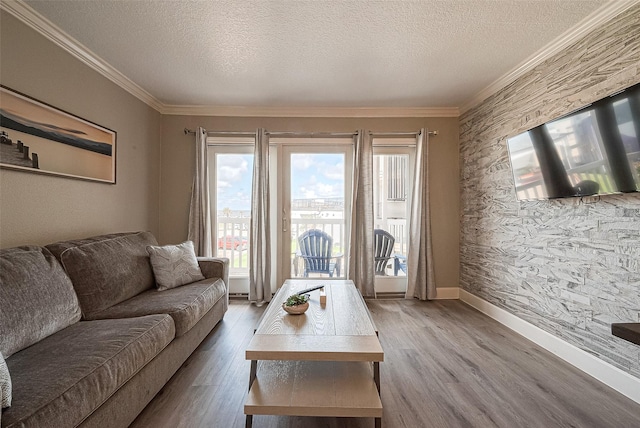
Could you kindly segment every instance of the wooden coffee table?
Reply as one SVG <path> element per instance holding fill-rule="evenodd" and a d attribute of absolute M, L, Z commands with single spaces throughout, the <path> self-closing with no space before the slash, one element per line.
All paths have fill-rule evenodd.
<path fill-rule="evenodd" d="M 381 427 L 382 405 L 380 398 L 380 380 L 379 363 L 383 361 L 384 354 L 377 335 L 377 331 L 363 299 L 351 281 L 287 280 L 276 294 L 266 310 L 246 351 L 246 359 L 251 361 L 249 391 L 244 407 L 247 427 L 251 427 L 253 415 L 321 416 L 346 417 L 374 417 L 376 428 Z M 301 290 L 324 283 L 327 297 L 326 305 L 320 305 L 319 290 L 310 293 L 310 306 L 306 313 L 301 315 L 289 315 L 280 307 L 287 297 Z"/>

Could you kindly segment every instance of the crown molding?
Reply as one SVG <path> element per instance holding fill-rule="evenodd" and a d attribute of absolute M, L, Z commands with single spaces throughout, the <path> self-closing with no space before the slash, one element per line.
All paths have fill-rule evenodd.
<path fill-rule="evenodd" d="M 526 59 L 510 71 L 489 85 L 460 107 L 460 115 L 465 113 L 499 91 L 543 62 L 575 42 L 596 28 L 609 21 L 616 16 L 636 5 L 640 4 L 640 0 L 618 0 L 609 2 L 588 16 L 574 27 L 563 33 L 543 48 Z"/>
<path fill-rule="evenodd" d="M 459 109 L 455 107 L 420 107 L 400 108 L 378 107 L 274 107 L 266 106 L 262 107 L 234 106 L 210 106 L 188 105 L 166 105 L 159 111 L 166 115 L 215 116 L 238 117 L 302 117 L 321 118 L 336 117 L 359 118 L 398 118 L 421 117 L 459 117 Z"/>
<path fill-rule="evenodd" d="M 123 74 L 103 60 L 86 47 L 70 36 L 57 26 L 41 15 L 21 0 L 0 0 L 0 9 L 6 11 L 60 47 L 80 61 L 116 84 L 151 107 L 158 111 L 162 110 L 163 104 L 149 93 L 128 78 Z"/>

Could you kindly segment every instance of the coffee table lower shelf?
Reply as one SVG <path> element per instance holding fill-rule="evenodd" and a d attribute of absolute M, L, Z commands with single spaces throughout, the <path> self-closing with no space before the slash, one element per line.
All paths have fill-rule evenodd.
<path fill-rule="evenodd" d="M 244 407 L 244 412 L 247 416 L 247 426 L 251 427 L 253 415 L 311 416 L 351 417 L 375 417 L 375 427 L 381 427 L 382 407 L 379 392 L 374 381 L 372 364 L 365 362 L 297 361 L 260 361 L 258 367 L 256 377 L 251 386 Z"/>

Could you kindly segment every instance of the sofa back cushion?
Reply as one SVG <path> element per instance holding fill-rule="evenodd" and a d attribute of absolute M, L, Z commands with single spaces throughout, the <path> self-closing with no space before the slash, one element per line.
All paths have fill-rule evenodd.
<path fill-rule="evenodd" d="M 81 313 L 77 298 L 70 280 L 54 256 L 45 248 L 34 246 L 26 246 L 0 250 L 0 351 L 6 359 L 13 354 L 80 320 Z"/>
<path fill-rule="evenodd" d="M 93 319 L 94 314 L 137 295 L 155 286 L 154 278 L 146 246 L 158 244 L 155 238 L 150 232 L 135 232 L 97 236 L 81 240 L 60 242 L 46 246 L 60 260 L 72 282 L 77 294 L 84 319 Z"/>

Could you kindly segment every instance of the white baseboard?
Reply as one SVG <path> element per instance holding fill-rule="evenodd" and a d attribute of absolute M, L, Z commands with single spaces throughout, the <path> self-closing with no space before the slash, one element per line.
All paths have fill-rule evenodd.
<path fill-rule="evenodd" d="M 460 288 L 459 292 L 461 300 L 542 347 L 598 380 L 612 388 L 636 402 L 640 403 L 640 378 L 635 377 L 575 346 L 504 310 Z"/>
<path fill-rule="evenodd" d="M 445 287 L 441 288 L 436 288 L 437 293 L 435 299 L 439 300 L 443 299 L 459 299 L 460 297 L 460 293 L 459 295 L 460 289 L 457 287 Z"/>

